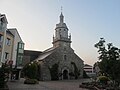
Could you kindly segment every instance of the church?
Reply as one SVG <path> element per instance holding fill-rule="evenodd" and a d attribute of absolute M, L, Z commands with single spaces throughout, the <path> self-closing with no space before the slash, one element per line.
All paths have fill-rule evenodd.
<path fill-rule="evenodd" d="M 60 18 L 59 16 L 60 20 L 58 24 L 56 24 L 55 33 L 55 35 L 53 37 L 53 42 L 52 40 L 53 47 L 50 48 L 42 52 L 37 59 L 33 60 L 38 62 L 40 67 L 39 78 L 41 80 L 63 80 L 78 79 L 83 77 L 83 73 L 84 61 L 76 54 L 75 53 L 73 49 L 71 47 L 71 35 L 68 35 L 68 32 L 69 30 L 65 22 L 64 21 L 64 17 L 62 13 L 61 11 Z"/>

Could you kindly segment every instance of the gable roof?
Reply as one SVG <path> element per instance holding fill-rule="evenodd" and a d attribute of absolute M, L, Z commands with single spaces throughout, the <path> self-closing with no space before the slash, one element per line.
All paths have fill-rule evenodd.
<path fill-rule="evenodd" d="M 10 28 L 8 29 L 15 37 L 15 34 L 17 34 L 22 42 L 23 43 L 24 43 L 19 33 L 18 34 L 18 30 L 15 28 Z"/>
<path fill-rule="evenodd" d="M 48 49 L 44 51 L 43 50 L 43 54 L 42 52 L 41 54 L 36 60 L 35 58 L 35 62 L 37 59 L 38 61 L 43 60 L 47 57 L 52 54 L 55 48 L 52 47 Z"/>
<path fill-rule="evenodd" d="M 74 53 L 78 59 L 79 58 L 82 62 L 84 62 L 75 52 Z"/>

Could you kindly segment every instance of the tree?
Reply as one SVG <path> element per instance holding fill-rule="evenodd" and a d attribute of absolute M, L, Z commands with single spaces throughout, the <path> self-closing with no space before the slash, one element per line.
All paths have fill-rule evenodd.
<path fill-rule="evenodd" d="M 59 76 L 58 69 L 59 65 L 60 64 L 56 63 L 54 64 L 53 64 L 51 68 L 49 68 L 51 76 L 51 80 L 59 80 Z"/>
<path fill-rule="evenodd" d="M 37 79 L 37 73 L 38 69 L 37 64 L 32 62 L 32 63 L 27 64 L 23 69 L 24 75 L 29 78 L 32 79 Z"/>
<path fill-rule="evenodd" d="M 108 43 L 106 46 L 105 41 L 105 39 L 104 38 L 100 38 L 100 41 L 99 42 L 95 44 L 95 46 L 98 50 L 99 55 L 100 53 L 99 60 L 99 65 L 98 65 L 103 75 L 104 74 L 105 76 L 109 76 L 113 81 L 120 83 L 120 49 L 116 48 L 118 47 L 113 46 L 113 44 L 112 43 Z M 106 48 L 107 45 L 107 50 Z"/>
<path fill-rule="evenodd" d="M 0 67 L 0 88 L 3 88 L 5 84 L 5 74 L 3 66 L 1 69 Z"/>
<path fill-rule="evenodd" d="M 85 69 L 84 71 L 83 69 L 83 78 L 90 78 L 86 73 Z"/>
<path fill-rule="evenodd" d="M 75 63 L 73 62 L 70 63 L 74 66 L 74 73 L 75 79 L 78 79 L 80 74 L 80 69 L 79 71 Z"/>
<path fill-rule="evenodd" d="M 7 64 L 6 63 L 1 65 L 3 66 L 0 68 L 0 88 L 5 88 L 6 87 L 6 83 L 8 78 L 9 72 L 10 70 Z"/>

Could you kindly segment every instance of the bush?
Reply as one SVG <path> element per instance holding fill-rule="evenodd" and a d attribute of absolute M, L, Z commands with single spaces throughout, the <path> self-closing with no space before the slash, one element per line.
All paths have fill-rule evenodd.
<path fill-rule="evenodd" d="M 2 64 L 2 67 L 0 69 L 0 88 L 3 88 L 7 87 L 6 86 L 7 80 L 6 82 L 7 77 L 6 76 L 8 75 L 9 71 L 9 69 L 7 65 L 6 64 Z M 2 89 L 0 89 L 0 90 L 1 90 Z"/>
<path fill-rule="evenodd" d="M 109 81 L 109 78 L 105 76 L 99 76 L 98 79 L 99 82 L 103 84 L 107 84 L 107 81 Z"/>
<path fill-rule="evenodd" d="M 26 79 L 24 82 L 24 84 L 39 84 L 38 80 L 34 79 Z"/>
<path fill-rule="evenodd" d="M 83 78 L 90 78 L 86 73 L 84 69 L 83 74 Z"/>
<path fill-rule="evenodd" d="M 79 79 L 78 78 L 80 75 L 80 69 L 79 71 L 75 63 L 73 62 L 70 63 L 73 65 L 74 69 L 74 73 L 75 79 Z"/>
<path fill-rule="evenodd" d="M 37 79 L 37 74 L 38 68 L 36 63 L 31 63 L 27 64 L 23 69 L 23 72 L 26 78 L 27 77 L 31 79 Z"/>
<path fill-rule="evenodd" d="M 59 77 L 60 73 L 59 75 L 58 70 L 59 64 L 57 63 L 55 64 L 53 64 L 51 68 L 49 68 L 51 76 L 51 80 L 59 80 Z M 62 74 L 61 73 L 61 75 L 62 75 Z"/>

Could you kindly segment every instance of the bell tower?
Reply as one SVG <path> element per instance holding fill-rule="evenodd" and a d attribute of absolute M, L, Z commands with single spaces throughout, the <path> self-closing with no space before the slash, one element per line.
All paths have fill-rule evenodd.
<path fill-rule="evenodd" d="M 53 42 L 53 47 L 63 46 L 67 46 L 70 47 L 71 41 L 71 35 L 68 35 L 68 29 L 66 25 L 66 23 L 64 23 L 64 17 L 61 11 L 60 17 L 58 18 L 60 18 L 60 22 L 57 24 L 56 25 L 55 32 L 55 36 L 53 36 L 53 40 L 52 44 Z"/>

